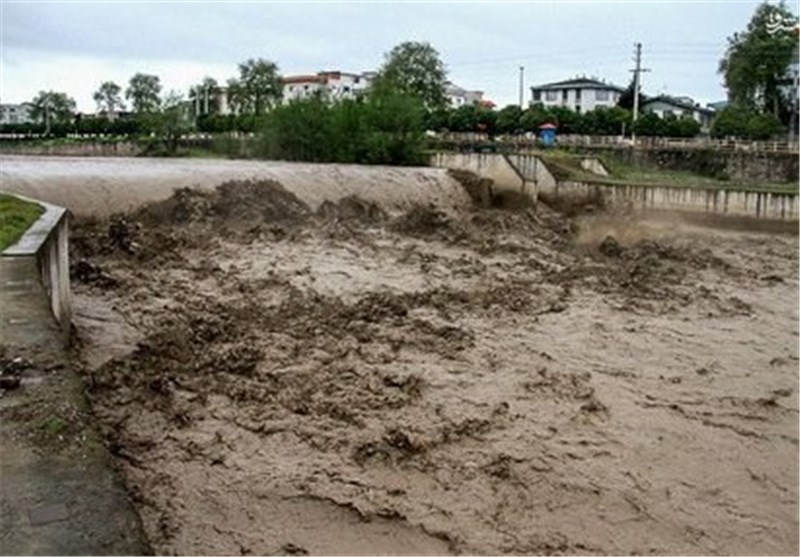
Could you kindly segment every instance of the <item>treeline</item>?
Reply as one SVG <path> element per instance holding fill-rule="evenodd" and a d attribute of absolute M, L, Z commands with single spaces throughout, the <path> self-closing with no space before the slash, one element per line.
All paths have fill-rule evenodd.
<path fill-rule="evenodd" d="M 565 107 L 546 107 L 542 105 L 535 105 L 524 110 L 516 105 L 510 105 L 498 111 L 479 104 L 449 109 L 442 109 L 428 113 L 427 129 L 443 132 L 470 132 L 487 133 L 490 137 L 498 135 L 514 135 L 526 133 L 537 133 L 541 125 L 549 123 L 556 125 L 560 134 L 605 135 L 629 135 L 633 131 L 639 135 L 644 136 L 693 137 L 701 132 L 700 124 L 690 117 L 677 118 L 673 116 L 662 118 L 653 113 L 646 113 L 640 116 L 636 123 L 632 125 L 632 114 L 629 110 L 619 107 L 599 107 L 589 112 L 579 113 Z"/>

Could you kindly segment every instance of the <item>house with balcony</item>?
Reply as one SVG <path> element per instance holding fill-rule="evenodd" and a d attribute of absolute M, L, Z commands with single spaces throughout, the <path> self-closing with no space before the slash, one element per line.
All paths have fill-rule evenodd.
<path fill-rule="evenodd" d="M 546 107 L 563 107 L 568 108 L 578 113 L 587 112 L 599 107 L 612 107 L 616 105 L 625 89 L 595 78 L 578 77 L 568 80 L 544 84 L 531 87 L 532 100 L 530 104 L 540 104 Z"/>
<path fill-rule="evenodd" d="M 13 124 L 21 124 L 34 122 L 30 114 L 31 113 L 32 103 L 22 103 L 20 104 L 0 104 L 0 125 Z"/>
<path fill-rule="evenodd" d="M 642 104 L 642 112 L 652 112 L 662 118 L 673 116 L 678 118 L 687 117 L 691 117 L 701 125 L 701 132 L 706 133 L 710 130 L 710 127 L 716 112 L 709 108 L 705 108 L 694 102 L 694 100 L 688 97 L 673 97 L 665 95 L 662 95 L 645 100 Z"/>

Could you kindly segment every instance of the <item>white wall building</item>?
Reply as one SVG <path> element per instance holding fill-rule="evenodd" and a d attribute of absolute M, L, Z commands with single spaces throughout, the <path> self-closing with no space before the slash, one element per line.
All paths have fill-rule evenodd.
<path fill-rule="evenodd" d="M 32 106 L 30 103 L 23 103 L 19 104 L 0 104 L 0 125 L 29 123 L 33 122 L 30 113 Z"/>
<path fill-rule="evenodd" d="M 461 106 L 470 105 L 483 100 L 483 92 L 481 91 L 466 90 L 454 84 L 448 82 L 445 89 L 445 94 L 451 107 L 456 108 Z"/>
<path fill-rule="evenodd" d="M 374 72 L 353 73 L 338 71 L 323 71 L 313 75 L 288 76 L 283 78 L 283 92 L 284 102 L 309 97 L 315 94 L 320 94 L 325 98 L 332 101 L 357 98 L 365 92 L 374 76 Z"/>
<path fill-rule="evenodd" d="M 715 114 L 714 110 L 702 107 L 698 104 L 688 97 L 671 97 L 663 95 L 649 99 L 642 103 L 642 111 L 655 113 L 662 118 L 672 116 L 679 118 L 684 117 L 691 117 L 701 125 L 701 131 L 706 132 L 709 130 Z"/>
<path fill-rule="evenodd" d="M 559 106 L 568 108 L 578 113 L 590 111 L 598 107 L 612 107 L 616 105 L 625 89 L 618 86 L 593 78 L 585 78 L 581 77 L 568 80 L 540 85 L 531 87 L 532 104 L 541 104 L 547 107 L 554 107 Z"/>

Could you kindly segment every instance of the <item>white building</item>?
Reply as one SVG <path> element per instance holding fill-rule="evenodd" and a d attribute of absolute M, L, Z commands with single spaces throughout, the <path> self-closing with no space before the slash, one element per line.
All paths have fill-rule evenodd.
<path fill-rule="evenodd" d="M 616 105 L 623 92 L 624 88 L 593 78 L 576 77 L 576 78 L 559 82 L 549 83 L 531 87 L 532 99 L 532 104 L 541 104 L 547 107 L 565 107 L 579 113 L 590 111 L 598 107 L 612 107 Z"/>
<path fill-rule="evenodd" d="M 448 82 L 445 89 L 445 94 L 451 107 L 456 108 L 461 106 L 470 105 L 483 100 L 483 92 L 479 91 L 467 90 L 449 82 Z"/>
<path fill-rule="evenodd" d="M 306 98 L 316 94 L 321 94 L 325 99 L 333 101 L 356 98 L 364 93 L 368 87 L 375 72 L 354 73 L 338 71 L 323 71 L 313 75 L 306 75 L 288 76 L 283 78 L 283 93 L 284 103 L 292 100 Z"/>
<path fill-rule="evenodd" d="M 662 95 L 647 100 L 642 103 L 642 111 L 655 113 L 662 118 L 672 116 L 679 118 L 684 117 L 691 117 L 701 125 L 701 129 L 704 133 L 708 131 L 715 114 L 714 110 L 702 107 L 698 104 L 688 97 L 673 97 Z"/>
<path fill-rule="evenodd" d="M 32 106 L 30 103 L 23 103 L 19 104 L 0 104 L 0 125 L 29 123 L 33 122 L 30 113 Z"/>

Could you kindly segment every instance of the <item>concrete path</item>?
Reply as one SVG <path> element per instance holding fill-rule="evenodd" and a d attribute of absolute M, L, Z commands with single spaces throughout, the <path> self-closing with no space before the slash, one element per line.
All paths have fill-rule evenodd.
<path fill-rule="evenodd" d="M 140 522 L 101 439 L 93 426 L 92 416 L 84 396 L 83 383 L 76 371 L 78 365 L 64 348 L 62 335 L 51 314 L 42 286 L 36 278 L 35 262 L 30 258 L 0 257 L 0 351 L 0 370 L 17 356 L 26 360 L 19 388 L 0 394 L 0 554 L 37 555 L 87 555 L 146 554 L 150 552 L 142 534 Z"/>

